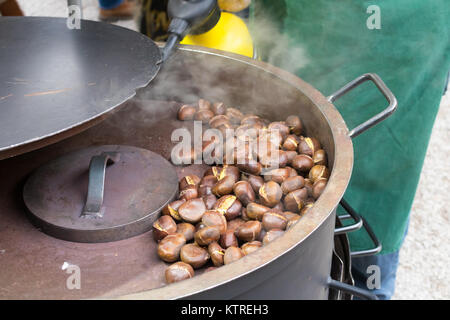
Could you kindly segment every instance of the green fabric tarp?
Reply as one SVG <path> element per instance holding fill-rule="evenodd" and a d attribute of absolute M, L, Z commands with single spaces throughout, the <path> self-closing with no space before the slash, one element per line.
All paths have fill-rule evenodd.
<path fill-rule="evenodd" d="M 398 109 L 390 118 L 354 139 L 355 160 L 352 178 L 344 198 L 361 214 L 366 218 L 383 244 L 382 253 L 390 253 L 399 249 L 407 223 L 432 129 L 444 88 L 447 74 L 450 68 L 450 2 L 446 0 L 382 0 L 376 1 L 324 0 L 254 0 L 250 23 L 251 31 L 261 58 L 292 72 L 318 89 L 325 95 L 329 95 L 358 76 L 370 72 L 378 74 L 398 99 Z M 379 112 L 388 105 L 374 85 L 368 82 L 335 103 L 350 129 Z M 352 250 L 366 249 L 372 246 L 367 234 L 361 230 L 349 234 Z M 374 14 L 366 9 L 371 5 L 377 5 L 380 10 L 380 29 L 368 29 L 366 22 Z M 433 212 L 417 212 L 425 216 Z"/>

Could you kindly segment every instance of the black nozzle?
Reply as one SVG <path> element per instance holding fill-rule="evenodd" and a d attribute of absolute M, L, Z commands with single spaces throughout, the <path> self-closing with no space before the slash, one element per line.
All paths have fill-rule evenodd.
<path fill-rule="evenodd" d="M 170 55 L 173 49 L 184 37 L 187 33 L 194 34 L 201 34 L 206 32 L 213 28 L 216 25 L 220 18 L 220 9 L 216 0 L 169 0 L 167 9 L 168 15 L 171 20 L 168 30 L 169 36 L 165 46 L 163 49 L 163 61 L 165 61 Z"/>

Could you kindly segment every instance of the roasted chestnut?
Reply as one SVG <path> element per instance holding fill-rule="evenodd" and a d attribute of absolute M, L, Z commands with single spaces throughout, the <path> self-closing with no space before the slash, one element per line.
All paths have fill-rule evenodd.
<path fill-rule="evenodd" d="M 308 196 L 312 197 L 313 195 L 313 185 L 312 181 L 308 178 L 306 178 L 304 179 L 305 183 L 305 188 L 307 189 L 308 195 Z"/>
<path fill-rule="evenodd" d="M 205 99 L 199 99 L 198 104 L 198 109 L 201 110 L 211 110 L 211 102 Z"/>
<path fill-rule="evenodd" d="M 300 212 L 300 215 L 304 215 L 305 214 L 313 207 L 313 203 L 306 203 Z"/>
<path fill-rule="evenodd" d="M 264 184 L 264 180 L 262 177 L 253 175 L 249 175 L 247 180 L 250 184 L 251 185 L 254 192 L 257 193 L 259 192 L 260 187 Z"/>
<path fill-rule="evenodd" d="M 315 165 L 326 165 L 327 163 L 327 159 L 326 152 L 322 149 L 316 150 L 313 156 L 313 161 Z"/>
<path fill-rule="evenodd" d="M 225 251 L 224 258 L 224 264 L 226 265 L 238 260 L 244 256 L 244 255 L 241 249 L 237 247 L 234 246 L 230 246 L 232 247 L 228 247 Z"/>
<path fill-rule="evenodd" d="M 301 121 L 299 117 L 294 115 L 291 115 L 287 117 L 285 122 L 286 124 L 289 128 L 291 133 L 295 134 L 299 136 L 302 134 L 302 125 Z"/>
<path fill-rule="evenodd" d="M 217 195 L 219 197 L 229 194 L 232 192 L 234 184 L 235 184 L 236 180 L 233 176 L 225 176 L 216 183 L 212 189 L 213 194 Z"/>
<path fill-rule="evenodd" d="M 189 186 L 180 191 L 179 196 L 180 199 L 189 200 L 197 198 L 199 196 L 198 189 L 196 186 Z"/>
<path fill-rule="evenodd" d="M 292 162 L 296 155 L 297 157 L 298 153 L 295 151 L 285 151 L 285 152 L 287 159 L 287 163 L 288 165 L 292 165 Z"/>
<path fill-rule="evenodd" d="M 241 249 L 245 256 L 259 249 L 262 245 L 263 244 L 259 241 L 255 241 L 257 240 L 249 242 L 248 242 L 242 245 L 241 248 Z"/>
<path fill-rule="evenodd" d="M 188 264 L 183 262 L 176 262 L 168 267 L 165 271 L 165 277 L 166 281 L 168 284 L 191 278 L 194 276 L 194 271 L 192 267 Z"/>
<path fill-rule="evenodd" d="M 186 240 L 183 234 L 176 233 L 168 235 L 159 242 L 157 249 L 158 256 L 165 262 L 173 262 L 178 260 L 181 248 L 186 244 Z"/>
<path fill-rule="evenodd" d="M 278 204 L 274 206 L 271 210 L 273 211 L 280 212 L 282 213 L 284 210 L 284 204 L 281 202 L 278 203 Z"/>
<path fill-rule="evenodd" d="M 243 224 L 246 223 L 244 222 L 246 221 L 241 218 L 236 218 L 228 222 L 227 229 L 227 230 L 231 230 L 234 231 Z"/>
<path fill-rule="evenodd" d="M 209 195 L 202 196 L 202 198 L 205 204 L 207 210 L 212 210 L 212 209 L 217 201 L 217 197 L 212 194 L 207 194 Z"/>
<path fill-rule="evenodd" d="M 285 196 L 284 203 L 286 210 L 293 212 L 299 212 L 303 206 L 305 201 L 307 198 L 308 194 L 306 189 L 305 188 L 301 188 L 293 191 L 289 193 Z"/>
<path fill-rule="evenodd" d="M 268 129 L 270 131 L 279 131 L 282 136 L 284 141 L 288 135 L 290 131 L 289 127 L 288 127 L 284 121 L 277 121 L 269 124 Z"/>
<path fill-rule="evenodd" d="M 284 150 L 289 151 L 296 151 L 298 147 L 299 141 L 300 143 L 300 139 L 298 136 L 294 135 L 288 135 L 284 141 L 282 146 Z"/>
<path fill-rule="evenodd" d="M 220 237 L 220 246 L 224 248 L 227 248 L 233 246 L 238 246 L 238 242 L 237 238 L 235 234 L 235 230 L 231 229 L 227 229 L 227 231 L 223 234 Z"/>
<path fill-rule="evenodd" d="M 286 168 L 279 168 L 277 169 L 273 169 L 265 173 L 264 177 L 265 181 L 273 181 L 280 184 L 288 178 L 290 174 L 290 170 Z"/>
<path fill-rule="evenodd" d="M 181 106 L 178 112 L 178 119 L 184 121 L 189 120 L 193 120 L 196 112 L 197 112 L 197 110 L 194 106 L 188 105 L 185 105 Z"/>
<path fill-rule="evenodd" d="M 311 157 L 314 155 L 315 151 L 321 149 L 320 143 L 317 139 L 310 137 L 301 137 L 300 140 L 298 147 L 298 153 L 307 155 Z"/>
<path fill-rule="evenodd" d="M 261 221 L 264 213 L 270 210 L 270 208 L 269 207 L 252 202 L 247 205 L 246 210 L 247 216 L 252 219 Z"/>
<path fill-rule="evenodd" d="M 175 233 L 177 230 L 177 226 L 174 220 L 168 215 L 163 215 L 157 219 L 153 224 L 153 236 L 156 241 L 159 241 L 166 237 L 167 235 Z"/>
<path fill-rule="evenodd" d="M 270 207 L 274 207 L 275 205 L 279 203 L 283 195 L 282 190 L 279 184 L 273 181 L 269 181 L 264 184 L 259 190 L 259 196 L 262 203 L 262 204 Z"/>
<path fill-rule="evenodd" d="M 206 227 L 200 229 L 194 234 L 194 238 L 196 243 L 201 246 L 206 246 L 210 244 L 211 242 L 218 241 L 220 238 L 220 232 L 218 227 L 216 226 L 204 226 Z"/>
<path fill-rule="evenodd" d="M 192 223 L 196 223 L 200 221 L 203 215 L 206 210 L 206 207 L 204 201 L 200 198 L 195 198 L 197 199 L 192 199 L 187 201 L 180 206 L 178 210 L 179 215 L 184 221 Z"/>
<path fill-rule="evenodd" d="M 243 163 L 238 163 L 237 166 L 240 170 L 246 173 L 253 175 L 259 175 L 262 171 L 262 167 L 261 163 L 257 162 L 254 160 L 250 160 Z"/>
<path fill-rule="evenodd" d="M 229 107 L 229 108 L 226 109 L 226 111 L 225 115 L 230 119 L 231 123 L 236 124 L 240 124 L 241 121 L 244 116 L 241 111 L 237 110 L 239 109 Z"/>
<path fill-rule="evenodd" d="M 300 155 L 295 156 L 291 164 L 293 168 L 301 172 L 308 172 L 314 165 L 313 159 L 309 156 L 304 154 L 300 154 Z"/>
<path fill-rule="evenodd" d="M 193 186 L 197 187 L 201 181 L 200 177 L 199 177 L 195 175 L 187 175 L 182 178 L 179 183 L 179 190 L 183 190 L 189 187 Z"/>
<path fill-rule="evenodd" d="M 173 201 L 163 208 L 162 213 L 164 215 L 169 215 L 174 219 L 178 221 L 181 221 L 182 219 L 179 214 L 178 211 L 179 207 L 187 201 L 185 199 L 181 199 L 179 200 Z"/>
<path fill-rule="evenodd" d="M 208 245 L 208 252 L 214 265 L 214 266 L 218 267 L 223 265 L 223 263 L 225 251 L 217 242 L 213 242 Z"/>
<path fill-rule="evenodd" d="M 255 201 L 255 194 L 252 188 L 252 187 L 248 181 L 238 181 L 238 182 L 234 184 L 233 189 L 234 194 L 235 194 L 242 204 L 245 206 L 249 203 Z"/>
<path fill-rule="evenodd" d="M 270 153 L 268 153 L 260 157 L 259 161 L 261 164 L 263 168 L 281 168 L 286 166 L 288 161 L 287 155 L 286 155 L 285 151 L 281 150 L 275 150 Z"/>
<path fill-rule="evenodd" d="M 213 114 L 220 115 L 224 115 L 226 111 L 226 107 L 223 102 L 216 102 L 212 104 L 211 110 L 215 113 Z"/>
<path fill-rule="evenodd" d="M 288 230 L 294 225 L 296 225 L 294 224 L 298 222 L 297 221 L 302 217 L 298 215 L 295 217 L 293 217 L 290 219 L 289 220 L 286 227 L 286 230 Z"/>
<path fill-rule="evenodd" d="M 180 257 L 182 261 L 190 265 L 195 269 L 199 268 L 206 264 L 210 257 L 208 251 L 201 247 L 196 244 L 185 244 L 181 249 L 180 253 Z"/>
<path fill-rule="evenodd" d="M 285 166 L 287 167 L 285 168 L 289 170 L 289 177 L 293 177 L 298 176 L 298 175 L 297 171 L 293 168 L 289 166 Z"/>
<path fill-rule="evenodd" d="M 289 211 L 284 211 L 282 214 L 288 221 L 297 217 L 300 217 L 299 214 L 294 213 Z"/>
<path fill-rule="evenodd" d="M 213 208 L 213 210 L 214 210 L 218 211 L 223 214 L 228 221 L 229 221 L 237 217 L 241 214 L 242 205 L 240 201 L 238 200 L 236 196 L 232 195 L 226 195 L 218 199 Z"/>
<path fill-rule="evenodd" d="M 293 191 L 304 187 L 304 178 L 301 176 L 293 176 L 295 177 L 290 177 L 286 179 L 282 182 L 281 187 L 283 194 L 288 194 L 288 193 Z"/>
<path fill-rule="evenodd" d="M 309 172 L 309 178 L 313 183 L 319 179 L 321 178 L 325 178 L 328 179 L 330 175 L 329 171 L 327 167 L 323 165 L 314 165 Z"/>
<path fill-rule="evenodd" d="M 248 242 L 258 239 L 260 233 L 262 228 L 262 226 L 261 222 L 257 221 L 248 221 L 246 222 L 236 229 L 236 235 L 239 239 L 243 241 Z"/>
<path fill-rule="evenodd" d="M 284 231 L 279 229 L 273 229 L 269 231 L 268 231 L 265 235 L 262 242 L 264 246 L 271 242 L 278 238 L 284 234 Z"/>
<path fill-rule="evenodd" d="M 227 222 L 225 216 L 221 213 L 217 211 L 215 211 L 209 210 L 204 213 L 202 219 L 202 223 L 206 226 L 216 226 L 219 230 L 220 234 L 222 234 L 226 232 L 227 228 Z"/>
<path fill-rule="evenodd" d="M 180 223 L 176 225 L 176 233 L 178 233 L 183 234 L 187 242 L 188 242 L 195 238 L 194 237 L 195 230 L 195 226 L 189 223 Z"/>
<path fill-rule="evenodd" d="M 231 125 L 228 117 L 224 115 L 217 115 L 212 118 L 211 118 L 209 122 L 209 126 L 212 128 L 218 128 L 219 126 L 224 124 Z"/>
<path fill-rule="evenodd" d="M 263 215 L 262 221 L 262 225 L 266 231 L 269 231 L 273 229 L 279 229 L 283 230 L 285 229 L 288 222 L 288 219 L 282 214 L 277 212 L 269 211 Z"/>
<path fill-rule="evenodd" d="M 194 118 L 195 120 L 200 121 L 203 123 L 209 123 L 209 122 L 214 116 L 214 114 L 211 110 L 207 109 L 202 109 L 204 110 L 199 110 L 195 113 Z"/>
<path fill-rule="evenodd" d="M 314 199 L 318 199 L 324 190 L 327 184 L 328 180 L 325 178 L 319 178 L 314 182 L 312 192 Z"/>

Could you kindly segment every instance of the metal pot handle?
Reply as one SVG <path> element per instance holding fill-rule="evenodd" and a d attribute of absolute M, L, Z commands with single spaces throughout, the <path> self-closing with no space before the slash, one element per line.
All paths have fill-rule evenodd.
<path fill-rule="evenodd" d="M 331 288 L 345 292 L 363 299 L 370 300 L 378 300 L 378 297 L 374 294 L 367 290 L 362 289 L 342 282 L 335 280 L 330 277 L 328 279 L 328 284 L 329 288 Z"/>
<path fill-rule="evenodd" d="M 346 219 L 351 218 L 355 219 L 355 221 L 362 221 L 362 225 L 374 244 L 374 248 L 363 250 L 350 252 L 351 257 L 358 257 L 365 256 L 374 255 L 378 253 L 382 250 L 382 244 L 378 239 L 370 226 L 366 220 L 360 215 L 343 199 L 341 199 L 340 204 L 345 209 L 348 214 L 344 215 L 337 216 L 341 221 Z M 335 229 L 335 235 L 340 234 L 350 232 L 346 230 L 340 232 L 338 231 L 346 227 L 344 227 Z M 350 230 L 353 231 L 355 230 Z"/>
<path fill-rule="evenodd" d="M 341 97 L 345 94 L 358 86 L 366 81 L 371 80 L 377 87 L 387 100 L 389 103 L 388 107 L 382 111 L 371 118 L 367 120 L 353 129 L 349 133 L 349 135 L 352 139 L 390 116 L 397 108 L 397 101 L 394 95 L 377 74 L 373 73 L 367 73 L 362 75 L 350 82 L 340 89 L 331 95 L 327 97 L 327 100 L 332 103 Z"/>

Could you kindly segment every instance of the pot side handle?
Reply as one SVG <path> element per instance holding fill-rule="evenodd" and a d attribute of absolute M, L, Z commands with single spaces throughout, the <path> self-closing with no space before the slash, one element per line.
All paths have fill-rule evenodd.
<path fill-rule="evenodd" d="M 396 98 L 391 91 L 377 74 L 373 73 L 367 73 L 362 75 L 350 82 L 340 89 L 331 95 L 327 97 L 327 100 L 332 103 L 344 95 L 348 92 L 357 87 L 361 84 L 369 80 L 373 82 L 384 96 L 389 103 L 388 107 L 379 113 L 364 122 L 353 129 L 349 133 L 349 135 L 352 139 L 380 122 L 384 120 L 391 115 L 397 108 L 398 103 Z"/>

